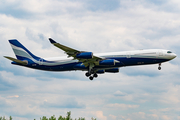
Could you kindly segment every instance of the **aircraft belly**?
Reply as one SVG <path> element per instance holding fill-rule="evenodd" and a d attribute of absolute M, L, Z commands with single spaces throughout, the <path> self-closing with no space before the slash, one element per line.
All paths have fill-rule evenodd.
<path fill-rule="evenodd" d="M 140 65 L 155 64 L 160 63 L 168 61 L 167 59 L 163 59 L 153 58 L 121 58 L 121 60 L 125 65 L 126 66 L 136 65 Z"/>

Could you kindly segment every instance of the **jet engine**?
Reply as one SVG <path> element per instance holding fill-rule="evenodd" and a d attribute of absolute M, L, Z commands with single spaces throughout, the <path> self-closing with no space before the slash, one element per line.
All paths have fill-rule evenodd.
<path fill-rule="evenodd" d="M 96 71 L 96 73 L 101 74 L 105 73 L 105 70 L 100 70 Z"/>
<path fill-rule="evenodd" d="M 83 53 L 78 53 L 76 56 L 76 58 L 89 59 L 93 58 L 93 53 L 91 52 L 81 52 Z"/>
<path fill-rule="evenodd" d="M 114 73 L 115 73 L 119 72 L 119 68 L 114 68 L 112 69 L 106 69 L 105 72 Z"/>
<path fill-rule="evenodd" d="M 112 68 L 114 69 L 101 70 L 96 71 L 97 74 L 102 74 L 106 72 L 112 73 L 116 73 L 119 72 L 119 68 Z"/>
<path fill-rule="evenodd" d="M 107 60 L 103 60 L 99 62 L 99 65 L 108 66 L 114 66 L 116 62 L 114 59 L 105 59 Z"/>

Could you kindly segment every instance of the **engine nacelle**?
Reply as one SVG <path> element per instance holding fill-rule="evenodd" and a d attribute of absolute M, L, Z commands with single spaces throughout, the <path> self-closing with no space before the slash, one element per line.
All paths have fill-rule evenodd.
<path fill-rule="evenodd" d="M 108 66 L 114 66 L 115 64 L 115 60 L 113 59 L 106 59 L 108 60 L 103 60 L 99 62 L 99 65 Z"/>
<path fill-rule="evenodd" d="M 89 59 L 93 58 L 93 53 L 91 52 L 83 52 L 78 54 L 77 53 L 76 58 Z"/>
<path fill-rule="evenodd" d="M 105 70 L 100 70 L 96 71 L 97 74 L 101 74 L 105 73 Z"/>
<path fill-rule="evenodd" d="M 109 69 L 105 70 L 105 72 L 114 73 L 115 73 L 119 72 L 119 68 L 112 68 L 114 69 Z"/>

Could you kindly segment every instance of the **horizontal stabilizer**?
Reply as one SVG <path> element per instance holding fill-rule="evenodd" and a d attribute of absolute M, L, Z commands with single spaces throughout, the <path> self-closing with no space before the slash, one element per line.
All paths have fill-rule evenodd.
<path fill-rule="evenodd" d="M 11 57 L 3 56 L 6 58 L 10 60 L 23 65 L 27 65 L 29 63 L 26 61 L 22 61 Z"/>

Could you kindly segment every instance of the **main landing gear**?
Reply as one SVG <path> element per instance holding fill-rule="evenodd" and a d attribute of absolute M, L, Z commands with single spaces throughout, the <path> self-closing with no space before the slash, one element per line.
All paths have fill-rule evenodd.
<path fill-rule="evenodd" d="M 161 63 L 159 63 L 158 71 L 159 70 L 161 70 Z"/>
<path fill-rule="evenodd" d="M 86 73 L 85 74 L 86 76 L 89 77 L 90 80 L 93 80 L 94 78 L 97 78 L 98 76 L 97 73 L 95 73 L 93 75 L 91 73 L 88 72 Z M 92 75 L 92 76 L 91 76 Z"/>

